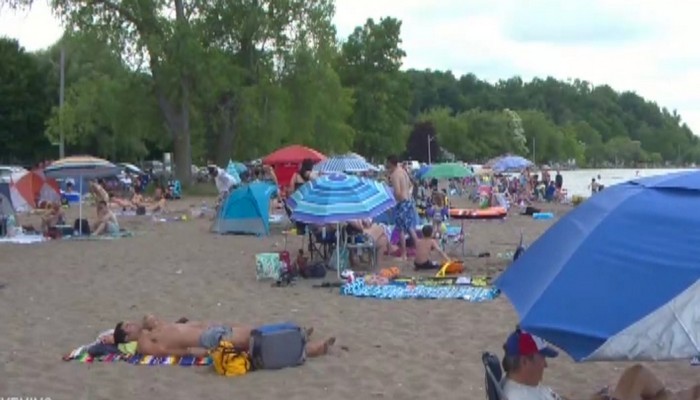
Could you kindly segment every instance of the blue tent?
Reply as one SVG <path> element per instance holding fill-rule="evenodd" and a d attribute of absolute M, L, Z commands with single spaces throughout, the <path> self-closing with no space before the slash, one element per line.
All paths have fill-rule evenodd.
<path fill-rule="evenodd" d="M 271 184 L 257 181 L 242 186 L 231 192 L 223 202 L 220 208 L 219 214 L 214 225 L 214 231 L 222 234 L 227 233 L 265 235 L 269 235 L 269 210 L 270 198 L 277 194 L 277 187 Z"/>

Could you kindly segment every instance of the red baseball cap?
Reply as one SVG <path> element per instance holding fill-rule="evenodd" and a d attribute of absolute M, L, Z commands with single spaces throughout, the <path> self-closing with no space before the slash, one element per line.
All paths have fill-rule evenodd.
<path fill-rule="evenodd" d="M 504 344 L 504 348 L 506 356 L 531 356 L 538 353 L 545 357 L 553 358 L 558 356 L 558 352 L 551 347 L 542 339 L 534 335 L 518 329 L 515 330 L 508 338 Z"/>

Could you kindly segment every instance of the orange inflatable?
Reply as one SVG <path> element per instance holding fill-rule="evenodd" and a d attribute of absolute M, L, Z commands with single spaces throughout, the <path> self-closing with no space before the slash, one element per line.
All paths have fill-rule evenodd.
<path fill-rule="evenodd" d="M 505 218 L 507 214 L 507 210 L 502 207 L 491 207 L 483 209 L 450 209 L 449 214 L 451 218 L 458 219 L 500 219 Z"/>

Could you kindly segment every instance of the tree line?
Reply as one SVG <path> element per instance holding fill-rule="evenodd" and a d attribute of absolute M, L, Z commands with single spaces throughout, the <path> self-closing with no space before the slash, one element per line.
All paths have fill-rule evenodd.
<path fill-rule="evenodd" d="M 230 159 L 246 160 L 259 157 L 287 144 L 302 143 L 328 153 L 341 153 L 352 150 L 376 161 L 393 152 L 422 161 L 442 159 L 451 157 L 479 162 L 507 152 L 524 155 L 539 163 L 575 163 L 580 166 L 685 163 L 700 162 L 700 142 L 678 115 L 632 92 L 619 93 L 607 85 L 598 86 L 579 80 L 535 79 L 526 83 L 518 76 L 492 84 L 469 74 L 457 77 L 448 71 L 402 71 L 401 21 L 394 18 L 369 19 L 346 38 L 338 39 L 332 20 L 335 11 L 333 0 L 152 0 L 130 1 L 102 0 L 51 0 L 52 8 L 67 22 L 64 36 L 55 44 L 39 52 L 26 52 L 15 40 L 0 38 L 0 162 L 27 162 L 56 157 L 59 134 L 64 132 L 68 154 L 87 153 L 123 162 L 158 157 L 164 152 L 174 152 L 176 176 L 189 182 L 191 163 L 216 162 L 223 165 Z M 66 53 L 65 106 L 58 108 L 60 49 Z M 27 7 L 32 0 L 1 0 L 6 7 Z"/>

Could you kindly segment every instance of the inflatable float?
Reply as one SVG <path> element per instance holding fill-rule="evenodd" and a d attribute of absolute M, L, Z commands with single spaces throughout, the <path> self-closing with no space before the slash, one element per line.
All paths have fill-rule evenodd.
<path fill-rule="evenodd" d="M 450 218 L 457 219 L 504 219 L 507 215 L 507 210 L 502 207 L 490 207 L 483 209 L 450 209 L 449 214 Z"/>

